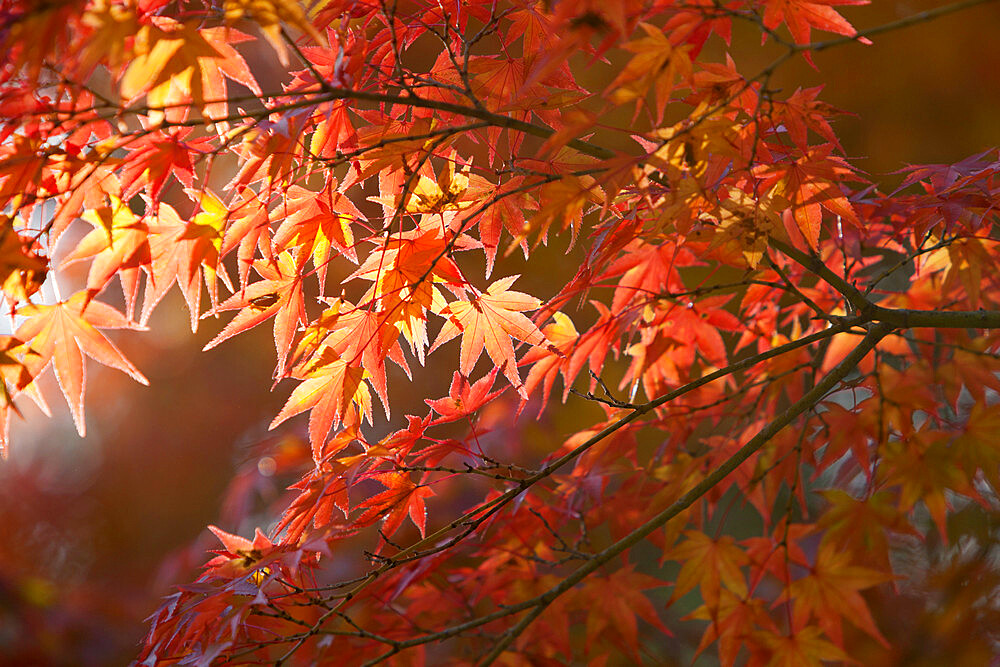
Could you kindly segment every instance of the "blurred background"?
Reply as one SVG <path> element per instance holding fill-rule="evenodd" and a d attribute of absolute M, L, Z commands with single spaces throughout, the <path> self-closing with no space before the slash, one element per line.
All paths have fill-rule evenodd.
<path fill-rule="evenodd" d="M 87 438 L 79 439 L 50 372 L 45 390 L 55 417 L 47 420 L 28 401 L 20 401 L 26 420 L 14 420 L 9 458 L 0 464 L 0 665 L 122 665 L 133 659 L 145 630 L 143 622 L 172 584 L 191 580 L 214 541 L 204 526 L 216 522 L 229 531 L 247 528 L 225 523 L 224 496 L 233 476 L 242 470 L 241 482 L 275 495 L 279 486 L 262 488 L 282 461 L 261 462 L 259 444 L 267 438 L 267 425 L 286 399 L 289 385 L 269 391 L 275 355 L 269 322 L 206 353 L 200 350 L 227 321 L 206 319 L 192 336 L 180 295 L 174 290 L 154 314 L 148 331 L 114 337 L 125 354 L 151 381 L 144 388 L 118 372 L 87 365 Z M 877 182 L 890 190 L 899 180 L 890 173 L 908 164 L 951 162 L 1000 145 L 1000 53 L 994 37 L 1000 33 L 1000 8 L 992 3 L 896 32 L 873 36 L 874 46 L 847 45 L 815 55 L 816 71 L 801 59 L 783 66 L 771 83 L 789 94 L 796 88 L 826 85 L 820 98 L 849 113 L 834 124 L 848 155 Z M 906 608 L 906 596 L 892 598 L 893 609 L 872 605 L 890 641 L 926 640 L 922 602 L 915 592 L 912 609 Z M 937 3 L 908 0 L 841 9 L 859 30 L 933 7 Z M 737 30 L 731 49 L 744 74 L 752 74 L 769 62 L 778 51 L 758 46 L 759 37 Z M 521 288 L 543 296 L 556 289 L 513 254 L 494 273 L 499 276 L 525 272 Z M 420 398 L 446 395 L 451 370 L 430 382 L 435 392 L 393 406 L 394 425 L 398 427 L 405 413 L 420 411 Z M 282 427 L 274 442 L 294 456 L 304 416 Z M 940 643 L 966 641 L 959 618 Z M 896 655 L 894 664 L 916 664 L 934 654 Z M 64 293 L 83 275 L 69 271 L 59 274 Z M 704 56 L 721 61 L 724 45 L 713 42 Z M 994 572 L 977 572 L 979 585 L 998 585 Z M 406 378 L 389 378 L 399 394 Z M 228 503 L 239 502 L 241 490 L 236 488 Z"/>

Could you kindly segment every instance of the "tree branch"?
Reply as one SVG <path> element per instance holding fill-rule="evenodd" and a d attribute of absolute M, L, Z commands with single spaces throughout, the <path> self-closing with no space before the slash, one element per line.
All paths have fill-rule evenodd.
<path fill-rule="evenodd" d="M 859 289 L 831 270 L 815 255 L 808 254 L 781 241 L 771 238 L 771 245 L 819 277 L 844 296 L 863 320 L 868 321 L 885 323 L 895 328 L 970 328 L 993 329 L 1000 328 L 1000 311 L 979 310 L 975 311 L 945 311 L 884 308 L 870 301 Z"/>
<path fill-rule="evenodd" d="M 531 608 L 530 612 L 508 631 L 480 663 L 480 667 L 488 666 L 558 597 L 609 561 L 637 543 L 689 507 L 718 484 L 796 418 L 816 404 L 857 366 L 860 361 L 893 329 L 888 324 L 878 324 L 870 328 L 866 336 L 846 357 L 806 394 L 773 420 L 733 455 L 673 504 L 617 542 L 601 552 L 571 575 L 542 595 L 515 606 L 522 610 Z"/>

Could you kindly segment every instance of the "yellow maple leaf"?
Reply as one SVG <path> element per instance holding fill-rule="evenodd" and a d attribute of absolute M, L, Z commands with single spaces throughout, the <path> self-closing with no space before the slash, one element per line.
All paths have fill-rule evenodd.
<path fill-rule="evenodd" d="M 259 96 L 263 93 L 243 58 L 231 45 L 250 39 L 248 35 L 226 27 L 200 28 L 193 22 L 183 23 L 164 17 L 153 17 L 150 24 L 143 26 L 136 35 L 134 45 L 135 57 L 124 72 L 120 82 L 120 95 L 129 105 L 145 94 L 151 123 L 158 124 L 165 119 L 183 120 L 190 105 L 195 104 L 209 119 L 222 119 L 228 112 L 225 77 L 237 81 Z"/>
<path fill-rule="evenodd" d="M 289 66 L 288 57 L 282 34 L 281 22 L 295 28 L 319 43 L 324 43 L 324 39 L 307 18 L 301 3 L 294 0 L 224 0 L 223 7 L 227 23 L 231 23 L 246 16 L 258 24 L 264 36 L 276 51 L 282 65 Z"/>

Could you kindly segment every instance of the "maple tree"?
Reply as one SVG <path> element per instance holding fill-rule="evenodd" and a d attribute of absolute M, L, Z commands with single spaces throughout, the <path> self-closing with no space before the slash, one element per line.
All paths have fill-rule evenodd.
<path fill-rule="evenodd" d="M 844 153 L 819 88 L 776 91 L 769 84 L 785 63 L 990 1 L 967 0 L 858 33 L 840 9 L 864 0 L 592 1 L 232 0 L 212 4 L 146 0 L 11 1 L 0 3 L 0 286 L 14 327 L 1 343 L 3 437 L 24 398 L 49 411 L 37 380 L 51 366 L 80 435 L 85 435 L 86 358 L 147 382 L 102 329 L 143 329 L 176 283 L 195 332 L 207 315 L 225 318 L 207 350 L 262 324 L 274 327 L 274 387 L 289 397 L 270 425 L 306 436 L 265 441 L 234 482 L 228 503 L 242 509 L 233 525 L 211 528 L 219 543 L 197 580 L 177 588 L 151 617 L 139 664 L 272 662 L 279 664 L 664 662 L 674 634 L 696 628 L 689 655 L 715 648 L 721 664 L 804 665 L 894 653 L 883 607 L 921 577 L 895 556 L 915 540 L 965 545 L 935 571 L 951 607 L 983 636 L 963 649 L 969 665 L 996 647 L 996 568 L 989 565 L 996 528 L 962 527 L 963 512 L 996 517 L 999 485 L 1000 249 L 1000 153 L 984 152 L 953 164 L 909 165 L 896 189 L 884 191 Z M 779 55 L 756 72 L 727 53 L 734 29 L 753 31 Z M 45 280 L 66 292 L 74 265 L 87 271 L 74 293 L 47 298 Z M 452 380 L 446 396 L 424 392 L 432 366 Z M 264 479 L 288 481 L 284 493 L 256 493 Z M 955 593 L 971 575 L 993 584 Z"/>

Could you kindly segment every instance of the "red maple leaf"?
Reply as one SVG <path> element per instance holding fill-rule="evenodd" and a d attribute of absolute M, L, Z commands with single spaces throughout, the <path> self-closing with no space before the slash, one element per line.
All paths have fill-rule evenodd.
<path fill-rule="evenodd" d="M 786 23 L 796 44 L 808 44 L 811 39 L 811 29 L 815 28 L 843 35 L 852 36 L 858 34 L 853 26 L 840 15 L 832 6 L 847 5 L 861 5 L 868 4 L 869 0 L 766 0 L 763 22 L 765 27 L 772 30 L 782 23 Z M 861 40 L 866 43 L 871 43 L 866 40 Z"/>
<path fill-rule="evenodd" d="M 356 519 L 356 525 L 360 526 L 372 524 L 379 519 L 383 520 L 381 531 L 385 538 L 391 538 L 400 526 L 404 518 L 408 515 L 424 537 L 426 526 L 426 512 L 424 498 L 435 495 L 428 486 L 415 484 L 405 473 L 390 472 L 376 475 L 373 477 L 386 486 L 386 490 L 367 499 L 360 507 L 365 508 L 364 512 Z M 380 549 L 385 544 L 381 542 Z"/>
<path fill-rule="evenodd" d="M 494 383 L 499 368 L 494 367 L 489 374 L 470 385 L 468 378 L 459 372 L 455 372 L 449 390 L 449 396 L 441 399 L 424 399 L 426 403 L 441 416 L 431 424 L 439 424 L 454 421 L 472 414 L 501 394 L 504 390 L 489 392 Z"/>

